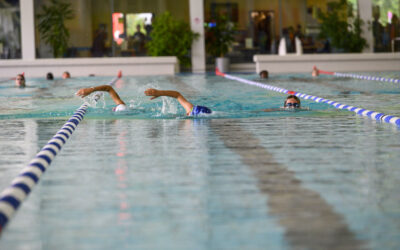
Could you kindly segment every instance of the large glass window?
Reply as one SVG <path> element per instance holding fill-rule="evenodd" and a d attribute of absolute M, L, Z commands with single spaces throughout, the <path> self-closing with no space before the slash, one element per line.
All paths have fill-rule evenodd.
<path fill-rule="evenodd" d="M 253 62 L 253 54 L 278 54 L 282 37 L 286 48 L 286 53 L 296 53 L 296 36 L 300 42 L 303 53 L 328 53 L 361 52 L 363 47 L 361 39 L 357 38 L 355 25 L 359 16 L 358 0 L 348 0 L 344 5 L 340 6 L 340 10 L 332 9 L 332 6 L 339 8 L 337 4 L 333 6 L 332 3 L 339 3 L 339 0 L 254 0 L 250 1 L 242 0 L 204 0 L 205 26 L 213 25 L 217 16 L 226 16 L 237 28 L 234 42 L 226 56 L 234 63 Z M 373 47 L 375 52 L 400 51 L 400 29 L 399 22 L 400 0 L 372 0 L 373 5 L 373 22 L 364 19 L 363 27 L 374 35 L 374 44 L 368 44 Z M 350 26 L 343 28 L 351 31 L 343 36 L 354 35 L 353 44 L 351 48 L 339 45 L 335 46 L 332 36 L 321 36 L 323 24 L 320 14 L 332 13 L 337 10 L 339 18 L 336 22 L 346 21 Z M 207 64 L 213 63 L 214 58 L 207 52 Z M 340 27 L 333 25 L 329 27 L 336 27 L 338 32 Z M 330 28 L 331 34 L 334 33 L 334 28 Z"/>
<path fill-rule="evenodd" d="M 374 40 L 374 44 L 373 46 L 374 52 L 381 52 L 400 51 L 400 23 L 399 19 L 400 13 L 400 0 L 373 0 L 372 14 L 373 16 L 372 27 Z"/>
<path fill-rule="evenodd" d="M 226 16 L 236 27 L 235 41 L 231 47 L 230 51 L 227 55 L 233 63 L 253 62 L 253 54 L 277 54 L 279 45 L 280 38 L 284 36 L 287 38 L 287 53 L 295 53 L 294 38 L 297 35 L 303 39 L 305 31 L 307 30 L 306 24 L 307 18 L 307 1 L 287 0 L 269 0 L 271 1 L 257 0 L 248 1 L 244 0 L 205 0 L 205 25 L 211 25 L 217 16 Z M 207 63 L 212 63 L 213 59 L 209 54 L 207 57 Z"/>
<path fill-rule="evenodd" d="M 16 59 L 21 58 L 21 43 L 20 30 L 21 26 L 20 21 L 20 13 L 19 0 L 1 0 L 0 3 L 0 59 Z"/>
<path fill-rule="evenodd" d="M 296 36 L 300 42 L 303 53 L 325 53 L 346 52 L 341 48 L 333 46 L 331 37 L 324 38 L 320 37 L 321 29 L 321 21 L 318 13 L 328 13 L 332 11 L 328 4 L 339 0 L 204 0 L 204 15 L 205 25 L 214 25 L 217 17 L 226 16 L 231 23 L 235 25 L 236 29 L 234 36 L 235 40 L 226 56 L 230 58 L 232 63 L 253 63 L 253 54 L 278 54 L 283 38 L 287 53 L 296 53 Z M 63 22 L 69 33 L 69 37 L 66 42 L 66 49 L 62 50 L 61 57 L 120 57 L 147 56 L 146 43 L 151 39 L 152 21 L 161 13 L 168 11 L 175 17 L 189 23 L 189 0 L 182 0 L 62 0 L 69 4 L 74 16 Z M 376 52 L 400 51 L 400 29 L 399 24 L 400 0 L 371 0 L 373 4 L 372 8 L 373 20 L 363 23 L 373 34 L 373 44 L 368 44 Z M 0 23 L 0 54 L 2 58 L 20 58 L 21 51 L 20 38 L 19 0 L 0 0 Z M 45 37 L 38 28 L 39 20 L 36 16 L 43 14 L 44 6 L 49 6 L 51 0 L 34 0 L 36 23 L 35 41 L 37 58 L 50 58 L 55 57 L 54 46 L 46 42 Z M 347 0 L 349 7 L 346 15 L 351 12 L 357 17 L 358 13 L 358 0 Z M 207 63 L 214 63 L 214 58 L 207 53 Z M 348 16 L 343 18 L 350 22 L 355 19 Z"/>
<path fill-rule="evenodd" d="M 166 1 L 154 0 L 137 0 L 133 1 L 127 0 L 63 0 L 69 4 L 73 12 L 73 18 L 64 22 L 70 34 L 67 44 L 67 48 L 61 57 L 94 57 L 147 56 L 146 43 L 151 39 L 152 21 L 157 15 L 168 11 L 175 17 L 189 23 L 189 9 L 188 0 L 170 0 Z M 54 49 L 47 43 L 38 29 L 38 24 L 39 20 L 36 17 L 36 46 L 38 58 L 49 58 L 54 57 Z M 43 13 L 43 5 L 50 5 L 50 0 L 35 0 L 35 15 Z"/>

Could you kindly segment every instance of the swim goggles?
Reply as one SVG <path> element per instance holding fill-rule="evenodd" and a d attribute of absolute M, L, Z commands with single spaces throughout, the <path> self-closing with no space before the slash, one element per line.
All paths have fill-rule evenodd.
<path fill-rule="evenodd" d="M 288 103 L 287 102 L 286 107 L 290 107 L 299 108 L 300 107 L 299 103 Z"/>

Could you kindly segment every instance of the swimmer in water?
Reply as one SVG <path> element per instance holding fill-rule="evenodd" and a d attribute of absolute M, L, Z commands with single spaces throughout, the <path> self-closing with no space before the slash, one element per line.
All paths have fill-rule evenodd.
<path fill-rule="evenodd" d="M 52 73 L 50 71 L 48 74 L 47 72 L 46 79 L 49 80 L 54 80 L 54 77 Z"/>
<path fill-rule="evenodd" d="M 68 71 L 64 71 L 66 72 L 63 72 L 62 77 L 63 79 L 67 79 L 71 78 L 71 76 L 69 72 Z"/>
<path fill-rule="evenodd" d="M 172 97 L 176 99 L 177 99 L 180 104 L 186 111 L 186 115 L 191 116 L 196 116 L 202 114 L 208 114 L 212 113 L 211 109 L 208 108 L 203 106 L 196 106 L 191 103 L 184 98 L 179 92 L 171 90 L 159 90 L 150 88 L 150 89 L 145 90 L 145 92 L 144 92 L 146 96 L 152 96 L 151 99 L 152 100 L 160 96 L 165 96 Z"/>
<path fill-rule="evenodd" d="M 78 96 L 82 97 L 82 98 L 87 96 L 96 91 L 99 91 L 108 92 L 110 96 L 113 100 L 114 102 L 117 106 L 113 108 L 113 111 L 126 111 L 127 109 L 126 105 L 119 96 L 117 92 L 109 85 L 102 85 L 100 86 L 93 87 L 87 88 L 83 88 L 77 91 L 76 94 Z"/>
<path fill-rule="evenodd" d="M 319 75 L 319 71 L 317 67 L 315 66 L 314 65 L 312 72 L 312 77 L 318 77 Z"/>
<path fill-rule="evenodd" d="M 289 95 L 286 99 L 284 103 L 284 108 L 288 108 L 288 109 L 292 108 L 296 109 L 300 108 L 301 104 L 300 100 L 297 96 L 293 95 Z"/>
<path fill-rule="evenodd" d="M 268 71 L 267 70 L 263 70 L 259 73 L 260 79 L 268 79 L 269 75 Z"/>
<path fill-rule="evenodd" d="M 301 103 L 300 99 L 297 96 L 293 95 L 288 95 L 284 102 L 284 109 L 289 110 L 296 110 L 301 109 Z M 278 111 L 282 110 L 281 108 L 279 109 L 264 109 L 261 111 L 268 112 L 274 111 Z"/>
<path fill-rule="evenodd" d="M 25 78 L 23 74 L 18 74 L 16 78 L 15 79 L 15 83 L 17 87 L 21 88 L 25 88 L 26 86 L 25 82 Z"/>

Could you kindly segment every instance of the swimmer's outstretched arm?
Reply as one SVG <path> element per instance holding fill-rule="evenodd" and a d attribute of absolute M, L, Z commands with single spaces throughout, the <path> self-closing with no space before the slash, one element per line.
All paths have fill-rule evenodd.
<path fill-rule="evenodd" d="M 83 88 L 77 91 L 76 94 L 77 96 L 84 97 L 96 91 L 100 91 L 107 92 L 109 93 L 111 98 L 112 98 L 116 105 L 125 104 L 121 99 L 118 94 L 111 86 L 107 85 L 103 85 L 94 87 L 87 88 Z"/>
<path fill-rule="evenodd" d="M 186 111 L 187 115 L 188 114 L 192 111 L 193 105 L 193 104 L 186 100 L 179 92 L 171 90 L 159 90 L 150 88 L 150 89 L 145 90 L 145 92 L 144 92 L 146 96 L 152 96 L 151 99 L 152 100 L 160 96 L 165 96 L 172 97 L 178 100 L 178 101 Z"/>

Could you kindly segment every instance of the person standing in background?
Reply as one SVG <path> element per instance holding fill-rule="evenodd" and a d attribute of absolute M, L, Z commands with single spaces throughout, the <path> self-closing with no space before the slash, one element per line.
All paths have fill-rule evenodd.
<path fill-rule="evenodd" d="M 93 57 L 103 57 L 106 51 L 106 46 L 105 46 L 107 38 L 106 28 L 105 24 L 100 24 L 98 29 L 95 34 L 93 42 L 91 51 Z"/>

